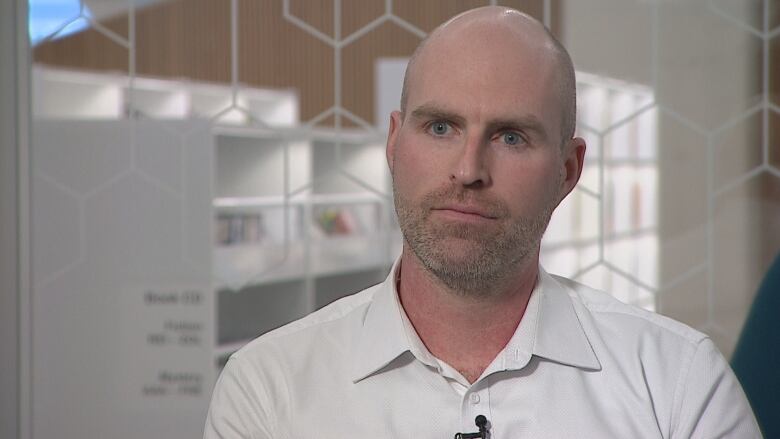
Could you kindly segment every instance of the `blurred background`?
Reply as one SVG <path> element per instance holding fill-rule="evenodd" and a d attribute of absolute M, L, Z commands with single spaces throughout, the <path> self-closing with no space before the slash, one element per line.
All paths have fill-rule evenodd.
<path fill-rule="evenodd" d="M 3 365 L 13 371 L 3 384 L 22 405 L 7 412 L 6 428 L 27 438 L 199 438 L 212 386 L 227 357 L 250 339 L 383 279 L 401 248 L 384 151 L 389 112 L 397 108 L 406 60 L 425 34 L 456 13 L 489 3 L 514 7 L 544 22 L 570 51 L 578 73 L 578 134 L 589 142 L 582 183 L 556 212 L 543 242 L 542 261 L 546 269 L 611 293 L 622 300 L 676 318 L 710 335 L 727 357 L 731 355 L 760 281 L 780 248 L 780 2 L 773 0 L 482 0 L 17 0 L 3 4 L 2 72 L 4 81 L 3 131 L 21 145 L 15 154 L 4 153 L 0 177 L 16 203 L 4 205 L 4 287 L 10 287 L 3 296 L 4 351 L 21 354 Z"/>

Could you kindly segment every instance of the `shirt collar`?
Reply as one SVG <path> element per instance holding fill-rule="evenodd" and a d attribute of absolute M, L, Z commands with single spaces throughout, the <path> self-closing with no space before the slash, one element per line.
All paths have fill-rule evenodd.
<path fill-rule="evenodd" d="M 590 370 L 599 370 L 601 366 L 576 311 L 568 290 L 540 266 L 538 280 L 519 326 L 510 340 L 486 373 L 497 370 L 515 370 L 524 368 L 534 355 L 562 364 Z"/>
<path fill-rule="evenodd" d="M 400 257 L 395 262 L 388 276 L 375 292 L 369 304 L 357 342 L 352 373 L 352 378 L 354 382 L 360 381 L 388 365 L 393 360 L 406 351 L 411 351 L 411 344 L 407 335 L 403 318 L 404 314 L 398 298 L 396 283 L 397 271 L 400 265 Z M 432 355 L 426 350 L 427 356 Z"/>
<path fill-rule="evenodd" d="M 583 328 L 567 290 L 550 275 L 540 267 L 538 280 L 520 324 L 507 345 L 486 372 L 521 369 L 527 365 L 533 355 L 575 367 L 597 370 L 601 367 Z M 374 294 L 368 307 L 356 345 L 352 375 L 353 382 L 357 382 L 377 372 L 405 352 L 411 352 L 420 362 L 439 370 L 439 364 L 422 342 L 414 330 L 400 303 L 398 296 L 396 278 L 400 263 L 399 257 L 395 262 L 388 276 Z"/>

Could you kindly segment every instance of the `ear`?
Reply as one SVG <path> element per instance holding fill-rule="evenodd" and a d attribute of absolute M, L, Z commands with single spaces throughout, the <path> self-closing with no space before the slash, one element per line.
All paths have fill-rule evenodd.
<path fill-rule="evenodd" d="M 559 203 L 574 189 L 580 178 L 582 171 L 584 162 L 584 158 L 586 150 L 586 141 L 580 137 L 575 137 L 567 142 L 562 151 L 563 165 L 563 174 L 564 178 L 561 184 L 561 191 L 559 195 Z"/>
<path fill-rule="evenodd" d="M 386 155 L 389 168 L 392 174 L 393 169 L 395 149 L 402 123 L 403 116 L 400 111 L 393 111 L 390 116 L 390 119 L 388 135 L 386 147 Z"/>

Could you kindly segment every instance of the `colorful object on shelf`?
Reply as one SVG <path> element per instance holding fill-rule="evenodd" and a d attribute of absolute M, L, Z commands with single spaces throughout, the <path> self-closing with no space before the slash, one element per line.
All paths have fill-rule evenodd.
<path fill-rule="evenodd" d="M 327 235 L 349 235 L 355 233 L 357 227 L 356 222 L 351 212 L 346 209 L 341 209 L 329 208 L 323 210 L 316 218 L 317 223 Z"/>

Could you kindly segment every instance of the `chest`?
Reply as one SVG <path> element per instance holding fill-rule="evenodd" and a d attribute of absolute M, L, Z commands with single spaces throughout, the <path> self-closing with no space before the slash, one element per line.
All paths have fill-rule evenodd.
<path fill-rule="evenodd" d="M 477 383 L 462 394 L 454 390 L 450 383 L 433 369 L 421 364 L 409 364 L 374 375 L 356 383 L 346 382 L 310 383 L 298 389 L 292 389 L 294 405 L 281 412 L 278 437 L 293 438 L 334 438 L 353 437 L 396 438 L 407 437 L 452 438 L 456 432 L 476 432 L 474 420 L 477 415 L 485 415 L 490 423 L 491 439 L 585 437 L 665 438 L 652 403 L 641 390 L 606 376 L 589 375 L 573 368 L 561 369 L 552 374 L 548 367 L 533 363 L 523 370 L 495 373 Z"/>

